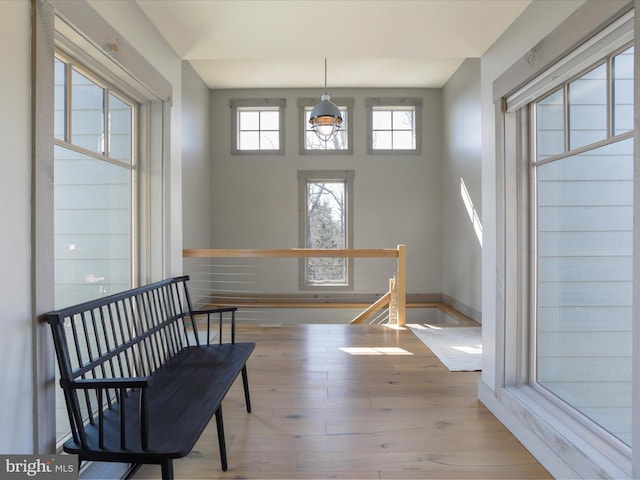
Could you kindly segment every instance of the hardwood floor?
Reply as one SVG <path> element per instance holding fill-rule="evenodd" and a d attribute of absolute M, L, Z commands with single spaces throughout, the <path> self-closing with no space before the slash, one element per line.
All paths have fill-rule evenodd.
<path fill-rule="evenodd" d="M 258 343 L 248 367 L 253 413 L 245 413 L 241 380 L 236 382 L 223 404 L 229 468 L 225 473 L 220 468 L 214 418 L 189 457 L 174 461 L 175 478 L 180 479 L 497 479 L 553 478 L 476 398 L 480 372 L 449 372 L 410 330 L 397 330 L 382 326 L 354 325 L 298 325 L 278 327 L 239 326 L 237 338 Z M 160 475 L 159 466 L 142 466 L 134 479 L 157 479 Z"/>

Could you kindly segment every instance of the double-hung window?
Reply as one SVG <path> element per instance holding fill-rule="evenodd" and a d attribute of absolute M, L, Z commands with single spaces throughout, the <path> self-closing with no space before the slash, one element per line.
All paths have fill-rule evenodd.
<path fill-rule="evenodd" d="M 286 104 L 285 99 L 235 99 L 230 101 L 232 119 L 231 123 L 232 127 L 231 154 L 264 154 L 269 153 L 284 154 L 284 108 Z"/>
<path fill-rule="evenodd" d="M 422 101 L 418 98 L 366 98 L 368 134 L 368 152 L 381 154 L 396 153 L 408 153 L 419 154 L 421 150 L 421 111 Z"/>

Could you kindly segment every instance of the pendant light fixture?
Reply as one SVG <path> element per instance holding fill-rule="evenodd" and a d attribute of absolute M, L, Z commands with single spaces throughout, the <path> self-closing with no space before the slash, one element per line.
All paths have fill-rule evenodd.
<path fill-rule="evenodd" d="M 330 97 L 327 91 L 327 60 L 325 57 L 325 73 L 324 92 L 321 96 L 321 101 L 312 109 L 309 121 L 311 128 L 322 141 L 329 141 L 341 127 L 343 120 L 339 109 L 337 105 L 330 101 Z"/>

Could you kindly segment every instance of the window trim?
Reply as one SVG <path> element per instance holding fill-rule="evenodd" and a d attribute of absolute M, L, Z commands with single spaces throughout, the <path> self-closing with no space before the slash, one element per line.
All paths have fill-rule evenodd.
<path fill-rule="evenodd" d="M 353 185 L 355 177 L 355 170 L 307 170 L 298 172 L 298 178 L 299 192 L 298 196 L 299 214 L 299 248 L 306 248 L 306 219 L 307 183 L 311 181 L 345 181 L 347 214 L 346 225 L 347 232 L 346 239 L 346 249 L 352 249 L 354 244 L 353 226 L 354 222 L 353 217 Z M 354 289 L 353 258 L 347 258 L 347 284 L 330 286 L 324 285 L 315 285 L 307 283 L 306 278 L 305 258 L 300 258 L 298 263 L 299 273 L 299 289 L 302 291 L 317 290 L 332 291 L 350 291 Z"/>
<path fill-rule="evenodd" d="M 367 121 L 367 153 L 373 155 L 420 155 L 422 152 L 422 106 L 423 102 L 421 98 L 414 97 L 412 98 L 393 98 L 367 97 L 365 101 Z M 414 108 L 414 115 L 416 143 L 414 149 L 373 149 L 373 115 L 374 107 L 405 108 Z"/>
<path fill-rule="evenodd" d="M 306 133 L 308 130 L 305 120 L 305 108 L 314 106 L 319 102 L 319 98 L 300 98 L 297 100 L 299 129 L 299 155 L 353 155 L 353 110 L 355 103 L 353 98 L 339 98 L 332 98 L 332 102 L 339 107 L 345 107 L 347 112 L 346 118 L 347 148 L 338 150 L 336 149 L 306 149 Z"/>
<path fill-rule="evenodd" d="M 284 155 L 285 151 L 285 116 L 286 98 L 262 98 L 260 99 L 231 99 L 229 103 L 231 112 L 231 121 L 230 125 L 231 137 L 231 155 Z M 264 150 L 256 149 L 258 150 L 238 149 L 238 110 L 251 107 L 258 109 L 272 109 L 277 108 L 279 112 L 279 149 Z"/>
<path fill-rule="evenodd" d="M 536 72 L 525 84 L 513 92 L 509 93 L 505 100 L 507 110 L 514 111 L 537 98 L 542 98 L 572 79 L 577 78 L 587 70 L 594 66 L 596 60 L 603 57 L 600 53 L 603 49 L 609 50 L 613 44 L 622 50 L 624 46 L 633 42 L 634 30 L 634 20 L 632 12 L 626 12 L 601 31 L 596 34 L 588 41 L 582 43 L 563 58 L 552 64 L 548 67 L 547 74 L 543 76 Z M 498 88 L 498 83 L 502 81 L 501 77 L 496 82 L 494 89 Z"/>

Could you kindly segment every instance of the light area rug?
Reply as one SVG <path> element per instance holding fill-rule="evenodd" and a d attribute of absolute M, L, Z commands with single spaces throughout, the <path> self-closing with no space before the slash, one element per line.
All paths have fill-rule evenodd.
<path fill-rule="evenodd" d="M 450 371 L 476 371 L 481 370 L 482 362 L 482 343 L 480 327 L 447 327 L 424 325 L 410 327 L 412 331 L 439 359 Z"/>

